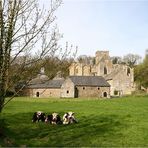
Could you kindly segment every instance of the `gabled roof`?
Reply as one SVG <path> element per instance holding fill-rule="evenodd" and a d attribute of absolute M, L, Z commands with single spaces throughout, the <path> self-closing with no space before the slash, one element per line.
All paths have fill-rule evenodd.
<path fill-rule="evenodd" d="M 69 77 L 76 87 L 77 86 L 91 86 L 106 87 L 110 87 L 110 84 L 101 76 L 69 76 Z"/>
<path fill-rule="evenodd" d="M 63 85 L 64 79 L 58 79 L 56 80 L 52 80 L 41 83 L 31 84 L 28 85 L 27 88 L 61 88 L 62 83 Z"/>
<path fill-rule="evenodd" d="M 29 83 L 31 85 L 35 84 L 44 83 L 48 81 L 49 81 L 49 80 L 48 76 L 47 76 L 43 74 L 38 74 L 36 78 L 32 79 Z"/>
<path fill-rule="evenodd" d="M 101 76 L 69 76 L 69 77 L 76 87 L 77 86 L 90 86 L 105 87 L 110 87 L 110 84 Z M 61 88 L 61 87 L 65 80 L 62 78 L 60 79 L 55 79 L 42 82 L 32 83 L 31 85 L 31 83 L 25 86 L 25 88 L 35 89 L 44 88 L 42 89 L 47 88 Z"/>

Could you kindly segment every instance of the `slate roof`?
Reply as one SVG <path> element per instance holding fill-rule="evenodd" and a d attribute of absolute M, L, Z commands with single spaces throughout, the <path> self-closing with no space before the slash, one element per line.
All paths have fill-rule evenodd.
<path fill-rule="evenodd" d="M 106 87 L 110 87 L 110 84 L 101 76 L 69 76 L 69 77 L 76 87 L 77 86 L 91 86 Z"/>
<path fill-rule="evenodd" d="M 110 87 L 110 84 L 101 76 L 69 76 L 69 77 L 76 87 L 77 86 L 90 86 L 105 87 Z M 65 80 L 61 78 L 62 79 L 56 79 L 45 81 L 35 81 L 38 83 L 31 83 L 27 85 L 26 86 L 25 88 L 33 89 L 37 89 L 42 88 L 40 89 L 44 88 L 42 89 L 47 88 L 61 88 L 61 87 Z"/>
<path fill-rule="evenodd" d="M 47 76 L 43 74 L 38 74 L 38 76 L 30 81 L 29 83 L 30 85 L 35 84 L 44 83 L 48 81 L 49 81 L 49 80 L 48 76 Z"/>
<path fill-rule="evenodd" d="M 56 80 L 52 80 L 41 83 L 31 84 L 27 85 L 26 88 L 35 88 L 33 89 L 42 88 L 61 88 L 62 83 L 63 85 L 64 79 L 58 79 Z"/>

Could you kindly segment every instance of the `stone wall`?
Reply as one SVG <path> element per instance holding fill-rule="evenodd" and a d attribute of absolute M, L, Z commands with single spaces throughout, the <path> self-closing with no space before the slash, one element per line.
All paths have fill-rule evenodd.
<path fill-rule="evenodd" d="M 78 97 L 94 97 L 103 98 L 104 96 L 105 91 L 107 94 L 108 95 L 104 97 L 110 98 L 110 88 L 108 87 L 97 87 L 83 86 L 76 86 L 76 87 L 78 91 Z"/>
<path fill-rule="evenodd" d="M 72 76 L 88 76 L 92 75 L 91 72 L 92 67 L 93 66 L 80 63 L 74 63 L 70 66 L 69 71 L 69 75 Z"/>
<path fill-rule="evenodd" d="M 107 94 L 107 96 L 105 97 L 110 98 L 110 88 L 108 87 L 98 87 L 82 86 L 74 86 L 73 82 L 68 78 L 68 80 L 67 78 L 63 84 L 62 83 L 61 92 L 61 97 L 70 98 L 85 97 L 96 97 L 100 98 L 104 97 L 104 92 L 108 93 Z"/>
<path fill-rule="evenodd" d="M 108 81 L 111 86 L 111 94 L 112 96 L 117 95 L 119 95 L 119 96 L 131 94 L 134 90 L 135 89 L 134 85 L 133 81 L 134 83 L 133 73 L 133 69 L 130 68 L 130 73 L 128 73 L 128 71 L 129 67 L 125 65 L 119 65 L 121 66 L 117 68 L 120 68 L 120 71 L 117 72 L 112 79 L 113 80 L 110 80 Z M 118 91 L 118 93 L 116 94 L 114 93 L 116 92 Z"/>
<path fill-rule="evenodd" d="M 96 51 L 95 57 L 95 61 L 97 65 L 103 57 L 106 59 L 110 58 L 109 57 L 109 51 Z"/>
<path fill-rule="evenodd" d="M 59 88 L 48 88 L 44 89 L 33 89 L 33 97 L 38 97 L 37 95 L 38 95 L 39 92 L 39 97 L 55 97 L 60 97 L 61 91 L 61 89 Z"/>
<path fill-rule="evenodd" d="M 95 56 L 96 63 L 95 65 L 80 63 L 76 62 L 78 63 L 73 63 L 69 68 L 69 75 L 72 76 L 94 76 L 92 75 L 103 76 L 105 74 L 106 74 L 110 73 L 112 70 L 112 63 L 109 56 L 109 52 L 107 51 L 100 51 L 96 52 L 96 58 Z M 104 68 L 105 70 L 106 68 L 106 73 L 105 72 Z"/>
<path fill-rule="evenodd" d="M 68 78 L 68 80 L 67 78 L 63 84 L 62 83 L 61 90 L 61 97 L 68 98 L 74 98 L 75 96 L 75 91 L 73 82 Z"/>
<path fill-rule="evenodd" d="M 44 88 L 46 89 L 42 88 L 44 89 L 25 89 L 24 88 L 23 93 L 25 96 L 36 97 L 60 97 L 61 93 L 61 89 L 59 88 Z"/>
<path fill-rule="evenodd" d="M 26 89 L 26 88 L 22 90 L 19 90 L 19 95 L 22 96 L 33 96 L 33 90 L 31 89 Z M 16 91 L 18 91 L 17 89 Z"/>

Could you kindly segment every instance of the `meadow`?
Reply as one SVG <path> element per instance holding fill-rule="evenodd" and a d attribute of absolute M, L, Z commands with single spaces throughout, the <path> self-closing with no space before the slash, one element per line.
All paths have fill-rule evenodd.
<path fill-rule="evenodd" d="M 68 99 L 60 99 L 54 98 L 50 99 L 40 98 L 15 98 L 5 107 L 3 111 L 0 115 L 0 121 L 1 129 L 3 129 L 5 134 L 0 137 L 0 146 L 37 147 L 97 147 L 148 147 L 148 96 L 140 96 L 138 97 L 130 96 L 128 97 L 109 99 Z M 32 116 L 34 112 L 40 110 L 46 113 L 58 112 L 62 117 L 65 112 L 70 111 L 74 111 L 76 119 L 78 120 L 78 124 L 64 125 L 54 125 L 46 124 L 41 122 L 37 123 L 32 123 Z"/>

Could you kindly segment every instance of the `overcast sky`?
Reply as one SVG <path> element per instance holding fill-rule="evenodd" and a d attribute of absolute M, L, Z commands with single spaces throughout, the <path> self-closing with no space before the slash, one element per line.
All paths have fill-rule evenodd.
<path fill-rule="evenodd" d="M 78 55 L 90 55 L 94 56 L 97 50 L 109 50 L 111 56 L 123 56 L 129 53 L 138 54 L 144 57 L 145 51 L 148 47 L 148 0 L 89 0 L 63 0 L 63 3 L 56 13 L 57 17 L 57 23 L 60 31 L 63 35 L 62 43 L 65 43 L 67 41 L 72 44 L 78 46 Z"/>

